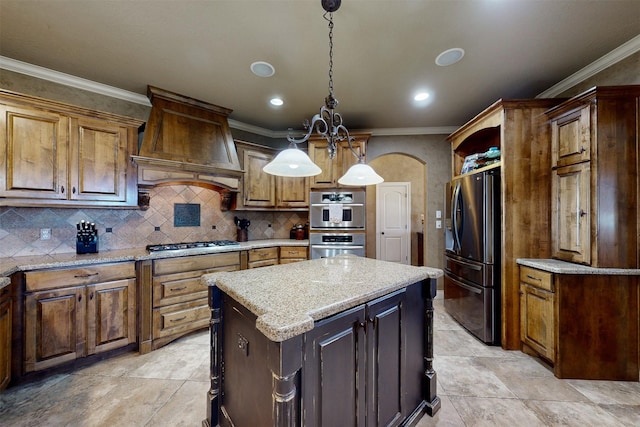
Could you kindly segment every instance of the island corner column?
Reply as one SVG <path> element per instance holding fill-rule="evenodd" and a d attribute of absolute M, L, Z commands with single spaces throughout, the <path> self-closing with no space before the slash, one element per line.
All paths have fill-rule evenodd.
<path fill-rule="evenodd" d="M 425 335 L 424 340 L 424 356 L 423 397 L 425 404 L 425 410 L 428 415 L 433 416 L 437 413 L 441 406 L 441 401 L 437 394 L 437 375 L 433 367 L 433 362 L 434 358 L 433 351 L 433 344 L 434 312 L 433 301 L 437 292 L 437 279 L 433 278 L 429 278 L 422 281 L 422 292 L 425 303 L 425 307 L 424 320 L 425 324 L 424 331 Z"/>
<path fill-rule="evenodd" d="M 222 293 L 217 286 L 209 286 L 208 290 L 209 306 L 211 311 L 210 328 L 210 389 L 207 394 L 207 417 L 202 423 L 202 427 L 218 427 L 220 424 L 221 398 L 221 375 L 222 371 L 221 367 L 222 355 L 222 330 L 221 326 L 222 318 Z"/>

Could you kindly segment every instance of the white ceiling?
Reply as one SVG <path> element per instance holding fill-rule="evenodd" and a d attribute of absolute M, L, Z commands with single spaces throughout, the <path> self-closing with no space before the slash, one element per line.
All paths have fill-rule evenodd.
<path fill-rule="evenodd" d="M 151 85 L 235 110 L 230 119 L 274 131 L 300 129 L 303 121 L 318 112 L 328 92 L 328 26 L 319 0 L 0 0 L 0 55 L 141 94 Z M 334 16 L 334 89 L 346 126 L 351 129 L 409 128 L 431 128 L 459 126 L 499 98 L 532 98 L 640 34 L 640 0 L 345 0 Z M 434 61 L 439 52 L 456 47 L 466 50 L 462 61 L 449 67 L 438 67 Z M 276 74 L 268 78 L 258 77 L 250 72 L 250 63 L 265 60 L 275 66 Z M 411 97 L 419 88 L 432 92 L 428 102 L 416 107 Z M 283 107 L 271 107 L 267 101 L 276 94 L 286 101 Z"/>

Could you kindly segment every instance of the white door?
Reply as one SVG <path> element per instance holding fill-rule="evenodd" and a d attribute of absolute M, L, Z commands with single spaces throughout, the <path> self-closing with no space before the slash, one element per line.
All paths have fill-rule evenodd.
<path fill-rule="evenodd" d="M 410 264 L 411 257 L 410 226 L 411 209 L 410 190 L 410 182 L 402 182 L 390 183 L 386 182 L 376 185 L 376 259 L 406 264 Z"/>

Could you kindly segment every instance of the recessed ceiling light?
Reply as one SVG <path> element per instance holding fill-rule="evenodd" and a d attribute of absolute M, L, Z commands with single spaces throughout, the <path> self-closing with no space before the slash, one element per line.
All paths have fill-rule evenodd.
<path fill-rule="evenodd" d="M 417 101 L 422 101 L 426 100 L 429 96 L 429 93 L 425 92 L 419 92 L 414 96 L 414 100 Z"/>
<path fill-rule="evenodd" d="M 274 106 L 280 106 L 284 103 L 282 99 L 277 97 L 275 97 L 270 100 L 270 104 L 271 104 Z"/>
<path fill-rule="evenodd" d="M 461 60 L 465 53 L 464 49 L 458 48 L 453 48 L 444 51 L 437 56 L 435 63 L 440 66 L 448 66 L 453 64 Z"/>
<path fill-rule="evenodd" d="M 263 77 L 268 77 L 272 76 L 275 72 L 274 67 L 270 64 L 266 62 L 262 61 L 258 61 L 251 64 L 250 68 L 253 73 L 258 76 Z"/>

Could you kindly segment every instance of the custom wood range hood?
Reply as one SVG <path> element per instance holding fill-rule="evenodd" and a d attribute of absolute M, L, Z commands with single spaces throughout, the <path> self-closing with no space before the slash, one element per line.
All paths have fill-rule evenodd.
<path fill-rule="evenodd" d="M 138 180 L 139 204 L 142 209 L 149 208 L 149 189 L 154 186 L 180 184 L 195 185 L 213 189 L 221 193 L 221 206 L 227 209 L 234 193 L 239 191 L 239 182 L 243 172 L 240 166 L 234 142 L 228 124 L 228 116 L 232 110 L 177 94 L 148 85 L 148 95 L 152 104 L 152 109 L 139 146 L 139 155 L 131 157 L 138 167 Z"/>

